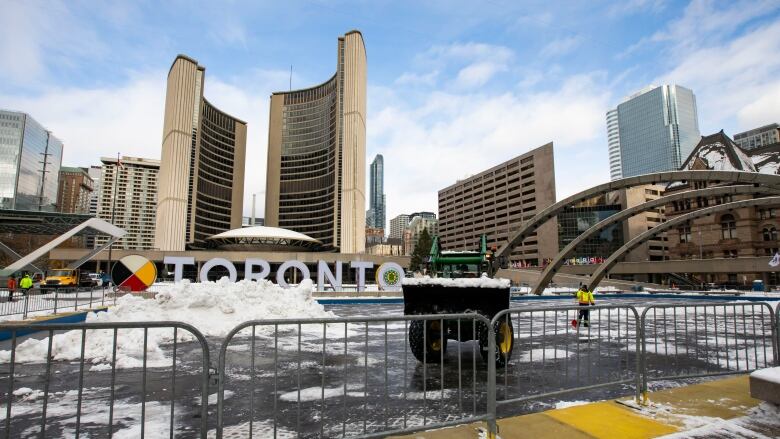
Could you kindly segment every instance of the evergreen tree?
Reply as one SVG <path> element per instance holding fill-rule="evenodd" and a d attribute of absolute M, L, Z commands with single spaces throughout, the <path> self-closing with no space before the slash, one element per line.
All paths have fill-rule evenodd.
<path fill-rule="evenodd" d="M 422 271 L 426 264 L 427 259 L 430 253 L 433 242 L 432 238 L 426 229 L 423 229 L 419 236 L 418 241 L 412 253 L 410 263 L 410 269 L 413 271 Z"/>

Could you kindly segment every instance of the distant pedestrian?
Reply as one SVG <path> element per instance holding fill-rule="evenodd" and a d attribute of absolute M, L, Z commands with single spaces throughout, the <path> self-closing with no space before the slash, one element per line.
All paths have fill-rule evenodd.
<path fill-rule="evenodd" d="M 578 326 L 583 323 L 585 327 L 589 327 L 589 311 L 588 306 L 595 306 L 595 300 L 592 292 L 588 291 L 587 285 L 583 285 L 577 292 L 577 300 L 580 307 L 578 315 Z"/>
<path fill-rule="evenodd" d="M 23 297 L 27 296 L 27 295 L 29 291 L 32 287 L 33 286 L 33 282 L 29 275 L 30 274 L 25 273 L 24 277 L 21 280 L 19 284 L 20 288 L 22 289 Z"/>
<path fill-rule="evenodd" d="M 13 301 L 13 297 L 16 287 L 17 286 L 15 277 L 13 275 L 8 278 L 7 284 L 8 296 L 8 301 Z"/>

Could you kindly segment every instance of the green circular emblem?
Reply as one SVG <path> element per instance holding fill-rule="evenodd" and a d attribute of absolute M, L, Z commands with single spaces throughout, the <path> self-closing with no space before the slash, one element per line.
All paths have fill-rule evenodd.
<path fill-rule="evenodd" d="M 383 274 L 383 279 L 387 285 L 389 285 L 393 286 L 397 285 L 400 279 L 399 273 L 395 270 L 389 269 L 391 270 L 386 270 Z"/>

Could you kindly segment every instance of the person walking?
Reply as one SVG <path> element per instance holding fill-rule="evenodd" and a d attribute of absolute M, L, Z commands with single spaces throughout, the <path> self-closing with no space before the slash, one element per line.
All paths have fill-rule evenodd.
<path fill-rule="evenodd" d="M 16 281 L 15 277 L 12 275 L 8 278 L 7 283 L 8 297 L 8 301 L 13 301 L 13 297 L 16 287 Z"/>
<path fill-rule="evenodd" d="M 580 289 L 577 292 L 576 296 L 580 309 L 578 315 L 578 326 L 584 324 L 585 327 L 589 327 L 589 306 L 595 306 L 595 300 L 592 292 L 589 291 L 587 285 L 582 285 Z"/>
<path fill-rule="evenodd" d="M 23 297 L 26 297 L 29 291 L 32 287 L 33 286 L 33 282 L 28 273 L 25 273 L 19 284 L 19 285 L 22 290 Z"/>

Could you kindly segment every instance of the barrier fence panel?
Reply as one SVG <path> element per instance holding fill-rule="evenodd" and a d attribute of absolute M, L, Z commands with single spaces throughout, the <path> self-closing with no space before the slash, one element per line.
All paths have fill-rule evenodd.
<path fill-rule="evenodd" d="M 583 392 L 608 386 L 634 387 L 638 398 L 640 386 L 639 367 L 640 363 L 639 318 L 636 310 L 633 306 L 608 305 L 584 307 L 574 306 L 526 308 L 504 310 L 495 316 L 492 324 L 497 336 L 497 356 L 501 352 L 512 351 L 506 366 L 496 370 L 496 397 L 498 407 L 528 403 L 532 400 L 550 399 L 573 392 Z M 506 335 L 514 341 L 510 344 L 506 344 Z M 580 315 L 586 309 L 589 315 Z M 519 413 L 516 408 L 511 413 Z"/>
<path fill-rule="evenodd" d="M 750 372 L 756 369 L 773 366 L 777 360 L 774 336 L 775 317 L 771 306 L 762 302 L 740 302 L 736 303 L 672 304 L 650 305 L 642 311 L 643 389 L 646 393 L 648 380 L 692 378 Z"/>
<path fill-rule="evenodd" d="M 292 320 L 248 321 L 231 331 L 221 347 L 218 368 L 220 372 L 216 437 L 377 437 L 485 420 L 495 429 L 495 417 L 490 405 L 489 366 L 481 357 L 479 342 L 459 342 L 453 339 L 479 340 L 482 333 L 485 341 L 485 356 L 489 358 L 492 346 L 488 320 L 479 314 L 453 314 L 447 315 L 369 317 Z"/>
<path fill-rule="evenodd" d="M 209 351 L 204 336 L 191 325 L 177 322 L 140 322 L 136 323 L 98 323 L 47 325 L 44 330 L 46 337 L 38 339 L 16 335 L 32 326 L 8 324 L 0 325 L 0 330 L 12 332 L 12 338 L 0 344 L 0 437 L 109 437 L 115 434 L 125 437 L 172 437 L 181 435 L 206 437 L 209 370 Z"/>
<path fill-rule="evenodd" d="M 115 300 L 113 289 L 106 287 L 84 287 L 82 288 L 52 288 L 44 289 L 32 288 L 25 295 L 21 289 L 15 289 L 11 295 L 8 289 L 0 290 L 0 316 L 12 316 L 19 319 L 26 319 L 29 314 L 43 311 L 62 312 L 75 311 L 82 309 L 113 304 Z"/>

